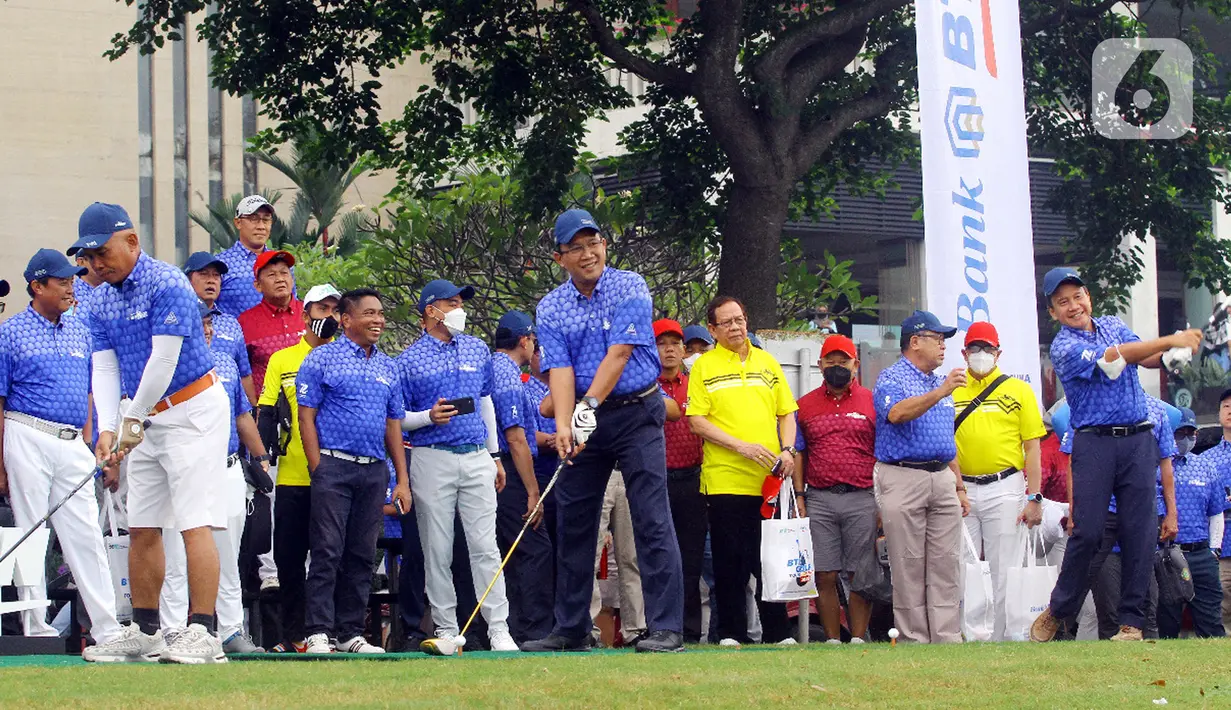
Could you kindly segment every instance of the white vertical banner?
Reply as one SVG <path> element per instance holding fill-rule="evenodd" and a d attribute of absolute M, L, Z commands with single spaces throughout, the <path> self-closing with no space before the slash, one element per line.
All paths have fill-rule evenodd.
<path fill-rule="evenodd" d="M 956 325 L 960 331 L 948 346 L 944 371 L 964 365 L 960 350 L 965 331 L 975 321 L 990 321 L 999 331 L 1002 350 L 1000 365 L 1003 372 L 1027 380 L 1040 395 L 1040 370 L 1025 115 L 1018 0 L 916 0 L 927 306 L 945 325 Z"/>

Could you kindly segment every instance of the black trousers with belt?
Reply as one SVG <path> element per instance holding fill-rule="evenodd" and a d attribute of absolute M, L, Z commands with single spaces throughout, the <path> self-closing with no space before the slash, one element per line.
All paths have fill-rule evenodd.
<path fill-rule="evenodd" d="M 706 495 L 715 581 L 715 593 L 718 609 L 718 630 L 720 639 L 732 638 L 743 643 L 749 643 L 746 592 L 749 575 L 755 576 L 757 604 L 762 626 L 762 643 L 776 643 L 790 636 L 790 627 L 785 604 L 760 601 L 762 584 L 760 558 L 761 532 L 761 497 L 747 495 Z"/>
<path fill-rule="evenodd" d="M 700 586 L 708 526 L 705 497 L 700 491 L 700 467 L 667 470 L 668 497 L 679 547 L 683 572 L 684 598 L 683 635 L 686 643 L 698 643 L 702 635 L 701 623 L 702 617 Z"/>

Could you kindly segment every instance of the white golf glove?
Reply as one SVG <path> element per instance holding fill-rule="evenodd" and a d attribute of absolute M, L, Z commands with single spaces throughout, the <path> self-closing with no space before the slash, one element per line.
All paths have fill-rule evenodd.
<path fill-rule="evenodd" d="M 597 424 L 595 411 L 586 401 L 581 401 L 576 404 L 572 419 L 572 429 L 573 439 L 576 444 L 585 444 L 596 428 Z"/>
<path fill-rule="evenodd" d="M 1162 363 L 1166 370 L 1173 372 L 1177 371 L 1182 367 L 1191 363 L 1193 355 L 1192 348 L 1177 347 L 1167 350 L 1162 356 Z"/>

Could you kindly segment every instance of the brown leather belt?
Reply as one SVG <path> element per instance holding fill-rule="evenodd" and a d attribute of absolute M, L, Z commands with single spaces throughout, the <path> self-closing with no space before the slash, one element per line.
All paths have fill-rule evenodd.
<path fill-rule="evenodd" d="M 214 370 L 210 370 L 199 379 L 190 383 L 174 393 L 156 403 L 153 408 L 151 416 L 165 411 L 171 407 L 185 402 L 207 390 L 218 381 L 218 376 Z"/>

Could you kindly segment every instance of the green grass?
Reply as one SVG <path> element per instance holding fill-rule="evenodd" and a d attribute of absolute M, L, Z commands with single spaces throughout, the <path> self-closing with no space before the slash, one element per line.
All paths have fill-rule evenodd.
<path fill-rule="evenodd" d="M 265 710 L 328 707 L 586 707 L 889 708 L 1008 708 L 1026 710 L 1097 708 L 1154 708 L 1153 699 L 1166 698 L 1170 708 L 1231 708 L 1231 640 L 1184 640 L 1142 644 L 1080 643 L 923 646 L 888 645 L 726 650 L 705 648 L 667 657 L 617 652 L 554 656 L 476 653 L 446 660 L 415 656 L 391 661 L 238 662 L 211 667 L 54 665 L 21 665 L 15 660 L 0 665 L 0 709 L 51 708 L 74 710 L 85 708 L 261 708 Z"/>

